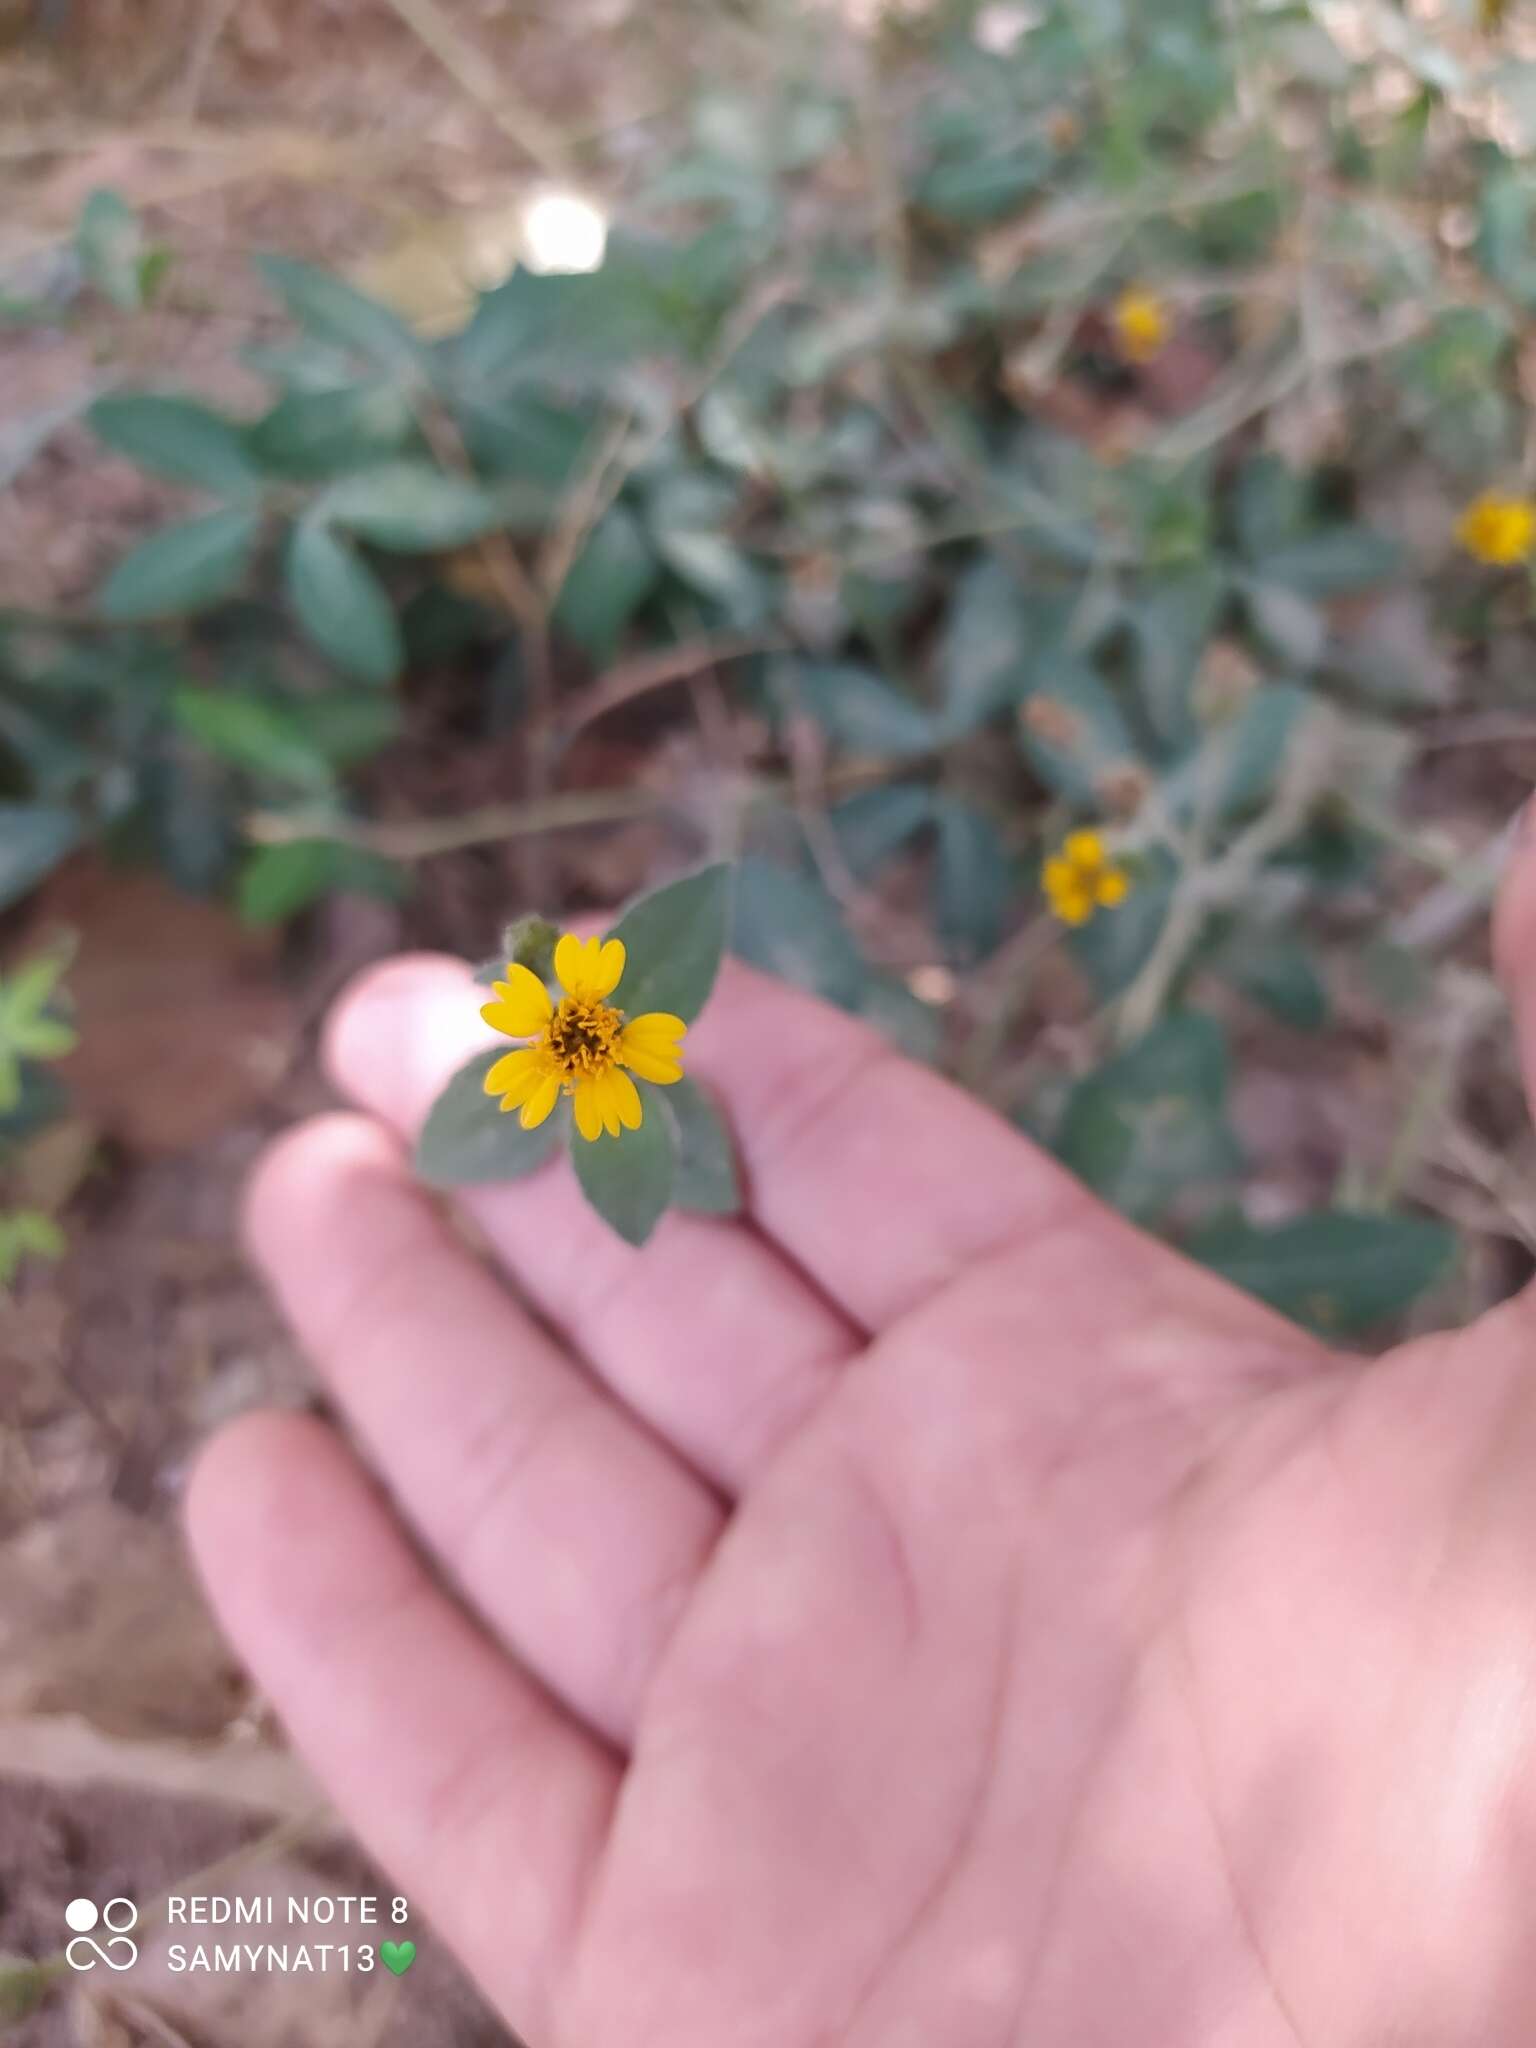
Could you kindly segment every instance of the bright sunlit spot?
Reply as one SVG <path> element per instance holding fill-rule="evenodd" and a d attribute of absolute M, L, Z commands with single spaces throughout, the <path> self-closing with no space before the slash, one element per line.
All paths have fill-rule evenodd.
<path fill-rule="evenodd" d="M 609 227 L 605 213 L 587 197 L 569 188 L 547 187 L 531 196 L 523 213 L 523 259 L 528 269 L 540 274 L 592 272 L 602 266 Z"/>

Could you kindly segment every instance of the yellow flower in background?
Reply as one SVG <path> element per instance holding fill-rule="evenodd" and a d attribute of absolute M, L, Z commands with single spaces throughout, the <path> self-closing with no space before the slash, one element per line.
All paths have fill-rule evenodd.
<path fill-rule="evenodd" d="M 1047 860 L 1042 870 L 1042 886 L 1054 913 L 1065 924 L 1076 927 L 1087 923 L 1098 908 L 1111 908 L 1122 902 L 1131 887 L 1129 873 L 1111 859 L 1101 835 L 1091 829 L 1068 833 L 1058 853 Z"/>
<path fill-rule="evenodd" d="M 1485 492 L 1467 506 L 1457 524 L 1456 536 L 1460 544 L 1477 559 L 1490 565 L 1509 566 L 1527 558 L 1536 544 L 1536 503 L 1527 497 Z"/>
<path fill-rule="evenodd" d="M 1160 352 L 1168 340 L 1172 325 L 1169 312 L 1163 301 L 1142 287 L 1131 286 L 1122 291 L 1112 308 L 1111 320 L 1121 352 L 1133 363 L 1149 362 Z"/>
<path fill-rule="evenodd" d="M 500 1096 L 501 1111 L 519 1110 L 522 1127 L 532 1129 L 547 1120 L 562 1093 L 572 1095 L 576 1128 L 587 1141 L 642 1125 L 643 1105 L 630 1073 L 664 1086 L 682 1078 L 680 1040 L 687 1029 L 681 1017 L 655 1011 L 630 1019 L 608 1002 L 623 974 L 627 950 L 620 939 L 586 940 L 566 933 L 554 948 L 554 969 L 564 993 L 557 1003 L 533 971 L 517 962 L 507 965 L 505 980 L 493 984 L 496 1000 L 481 1007 L 482 1018 L 500 1033 L 534 1042 L 507 1053 L 493 1064 L 482 1083 L 487 1094 Z"/>

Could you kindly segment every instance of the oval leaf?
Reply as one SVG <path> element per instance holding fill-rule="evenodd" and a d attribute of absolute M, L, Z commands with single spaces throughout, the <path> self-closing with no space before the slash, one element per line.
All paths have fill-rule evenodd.
<path fill-rule="evenodd" d="M 156 475 L 225 496 L 244 496 L 260 486 L 260 474 L 248 456 L 240 431 L 222 415 L 190 399 L 150 393 L 128 393 L 101 398 L 88 410 L 88 422 L 105 445 Z"/>
<path fill-rule="evenodd" d="M 815 877 L 754 856 L 738 863 L 731 942 L 733 951 L 754 966 L 809 989 L 846 1008 L 858 1009 L 864 994 L 867 975 L 865 963 L 835 901 Z"/>
<path fill-rule="evenodd" d="M 1185 1189 L 1232 1179 L 1242 1169 L 1242 1155 L 1225 1116 L 1229 1066 L 1224 1032 L 1215 1020 L 1195 1012 L 1170 1016 L 1074 1087 L 1063 1118 L 1057 1149 L 1064 1162 L 1095 1191 L 1133 1218 L 1152 1219 Z"/>
<path fill-rule="evenodd" d="M 1305 1326 L 1331 1337 L 1363 1330 L 1402 1310 L 1443 1275 L 1457 1249 L 1455 1233 L 1439 1222 L 1419 1217 L 1320 1211 L 1274 1227 L 1256 1227 L 1237 1217 L 1207 1225 L 1188 1246 L 1190 1254 L 1232 1282 Z"/>
<path fill-rule="evenodd" d="M 286 594 L 311 641 L 344 671 L 372 684 L 387 685 L 397 680 L 405 656 L 399 627 L 388 597 L 379 580 L 355 552 L 318 521 L 305 520 L 294 529 L 286 562 Z"/>
<path fill-rule="evenodd" d="M 0 803 L 0 909 L 16 901 L 70 852 L 81 836 L 81 823 L 73 812 L 58 806 Z"/>
<path fill-rule="evenodd" d="M 230 508 L 163 530 L 122 558 L 99 594 L 98 608 L 107 619 L 126 622 L 194 612 L 223 599 L 239 586 L 246 574 L 261 522 L 257 510 L 247 508 Z"/>
<path fill-rule="evenodd" d="M 1352 593 L 1392 579 L 1403 569 L 1403 550 L 1392 537 L 1356 525 L 1326 528 L 1267 553 L 1262 564 L 1265 579 L 1319 599 Z"/>
<path fill-rule="evenodd" d="M 803 664 L 783 664 L 778 671 L 780 685 L 791 703 L 798 702 L 832 739 L 850 751 L 878 758 L 921 754 L 934 746 L 936 735 L 934 721 L 924 709 L 871 672 L 852 664 Z"/>
<path fill-rule="evenodd" d="M 621 939 L 627 948 L 624 974 L 614 994 L 614 1002 L 631 1017 L 655 1010 L 672 1013 L 690 1023 L 703 1007 L 714 984 L 726 942 L 730 910 L 731 870 L 721 863 L 636 899 L 625 911 L 609 936 Z"/>
<path fill-rule="evenodd" d="M 314 507 L 316 515 L 345 527 L 381 547 L 406 552 L 452 549 L 491 531 L 503 523 L 502 510 L 495 497 L 473 481 L 444 473 L 425 463 L 401 461 L 354 473 L 327 490 Z"/>
<path fill-rule="evenodd" d="M 972 963 L 990 953 L 999 943 L 1013 893 L 1016 867 L 1000 833 L 988 817 L 960 799 L 946 797 L 939 799 L 934 911 L 938 927 L 953 954 L 962 962 Z"/>
<path fill-rule="evenodd" d="M 661 567 L 633 514 L 617 505 L 597 524 L 568 573 L 554 611 L 554 622 L 596 662 L 612 660 L 624 628 L 658 581 Z"/>
<path fill-rule="evenodd" d="M 294 391 L 283 397 L 250 431 L 250 448 L 261 465 L 289 478 L 322 478 L 378 463 L 394 454 L 408 441 L 416 425 L 408 393 L 396 381 L 377 379 L 336 389 Z"/>
<path fill-rule="evenodd" d="M 677 1144 L 676 1173 L 672 1197 L 674 1205 L 694 1212 L 727 1216 L 741 1213 L 743 1198 L 735 1151 L 724 1119 L 707 1094 L 687 1078 L 646 1093 L 646 1115 L 651 1115 L 653 1105 L 660 1105 L 672 1120 Z"/>
<path fill-rule="evenodd" d="M 1040 621 L 1031 618 L 1030 606 L 1015 577 L 997 561 L 986 558 L 967 571 L 957 584 L 953 605 L 941 639 L 938 660 L 947 733 L 966 733 L 1024 695 L 1040 636 Z"/>
<path fill-rule="evenodd" d="M 396 901 L 409 887 L 409 877 L 399 866 L 370 851 L 323 839 L 305 839 L 260 846 L 252 853 L 239 875 L 237 899 L 241 917 L 255 925 L 281 922 L 333 891 L 348 891 Z"/>
<path fill-rule="evenodd" d="M 183 688 L 174 693 L 171 706 L 176 723 L 218 756 L 249 772 L 319 792 L 327 790 L 332 782 L 330 766 L 302 719 L 287 707 L 247 691 Z"/>
<path fill-rule="evenodd" d="M 534 1130 L 525 1130 L 515 1112 L 502 1112 L 496 1100 L 484 1093 L 483 1081 L 490 1067 L 508 1048 L 498 1044 L 476 1055 L 457 1071 L 433 1103 L 414 1150 L 416 1171 L 423 1179 L 438 1187 L 511 1181 L 533 1172 L 557 1151 L 566 1119 L 557 1112 Z"/>
<path fill-rule="evenodd" d="M 267 282 L 282 299 L 295 322 L 318 339 L 344 347 L 386 369 L 419 371 L 425 358 L 422 343 L 394 311 L 325 270 L 288 258 L 268 255 L 257 258 L 257 266 Z"/>
<path fill-rule="evenodd" d="M 645 1088 L 643 1121 L 637 1130 L 624 1130 L 617 1138 L 605 1134 L 592 1142 L 576 1136 L 572 1142 L 572 1156 L 581 1188 L 592 1208 L 623 1240 L 637 1247 L 645 1243 L 672 1200 L 677 1162 L 674 1119 L 657 1110 L 657 1091 Z"/>
<path fill-rule="evenodd" d="M 895 783 L 859 792 L 832 807 L 829 817 L 848 866 L 857 877 L 867 877 L 934 817 L 934 794 L 926 785 Z"/>

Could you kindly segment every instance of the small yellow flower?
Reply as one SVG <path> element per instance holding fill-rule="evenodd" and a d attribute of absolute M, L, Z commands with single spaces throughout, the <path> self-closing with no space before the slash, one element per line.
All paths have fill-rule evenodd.
<path fill-rule="evenodd" d="M 1466 507 L 1457 525 L 1456 536 L 1461 545 L 1478 560 L 1491 565 L 1508 566 L 1526 559 L 1536 542 L 1536 503 L 1524 496 L 1508 496 L 1492 491 L 1481 494 Z"/>
<path fill-rule="evenodd" d="M 1111 320 L 1120 349 L 1127 359 L 1134 363 L 1146 363 L 1158 355 L 1168 340 L 1172 325 L 1169 311 L 1162 300 L 1144 288 L 1131 286 L 1121 292 L 1112 309 Z"/>
<path fill-rule="evenodd" d="M 1089 921 L 1097 908 L 1111 908 L 1122 902 L 1130 889 L 1129 873 L 1110 858 L 1101 835 L 1091 829 L 1068 833 L 1058 853 L 1044 863 L 1041 883 L 1055 915 L 1066 925 L 1078 927 Z"/>
<path fill-rule="evenodd" d="M 566 933 L 554 948 L 554 968 L 564 993 L 557 1004 L 536 974 L 519 963 L 508 964 L 505 980 L 493 984 L 496 1000 L 481 1007 L 483 1020 L 507 1036 L 534 1041 L 497 1059 L 484 1078 L 485 1092 L 501 1097 L 501 1111 L 519 1110 L 522 1127 L 532 1129 L 547 1120 L 562 1092 L 572 1096 L 576 1128 L 587 1141 L 642 1125 L 643 1106 L 630 1072 L 661 1086 L 678 1081 L 682 1073 L 679 1041 L 687 1029 L 681 1017 L 654 1011 L 629 1019 L 606 1000 L 620 983 L 627 951 L 620 939 L 586 940 Z"/>

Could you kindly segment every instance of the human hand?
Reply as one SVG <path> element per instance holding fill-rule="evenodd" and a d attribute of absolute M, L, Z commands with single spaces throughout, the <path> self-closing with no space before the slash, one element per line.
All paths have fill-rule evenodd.
<path fill-rule="evenodd" d="M 630 1251 L 587 1210 L 565 1167 L 459 1197 L 538 1320 L 463 1246 L 407 1172 L 403 1148 L 448 1073 L 486 1039 L 467 969 L 421 956 L 376 969 L 341 1003 L 328 1037 L 330 1071 L 362 1113 L 321 1117 L 280 1140 L 257 1173 L 248 1210 L 253 1248 L 360 1444 L 300 1415 L 248 1417 L 218 1438 L 195 1472 L 188 1511 L 195 1550 L 223 1621 L 346 1816 L 533 2048 L 1296 2048 L 1491 2048 L 1535 2039 L 1536 1388 L 1530 1298 L 1372 1364 L 1343 1358 L 1142 1236 L 976 1103 L 899 1059 L 851 1019 L 734 966 L 689 1041 L 690 1067 L 723 1094 L 748 1167 L 750 1222 L 669 1216 L 645 1252 Z M 1528 856 L 1505 894 L 1500 939 L 1528 1055 L 1536 1061 L 1536 866 Z"/>

